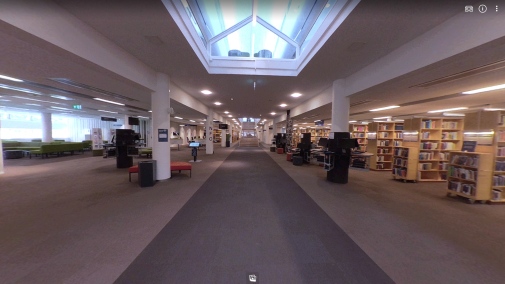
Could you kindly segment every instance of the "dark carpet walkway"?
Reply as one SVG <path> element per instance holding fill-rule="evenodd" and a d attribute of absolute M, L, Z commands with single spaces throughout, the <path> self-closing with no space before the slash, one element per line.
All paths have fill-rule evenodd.
<path fill-rule="evenodd" d="M 364 253 L 263 150 L 251 148 L 237 148 L 223 163 L 208 180 L 124 272 L 115 283 L 248 283 L 248 275 L 255 272 L 258 276 L 258 283 L 394 283 L 391 279 Z"/>

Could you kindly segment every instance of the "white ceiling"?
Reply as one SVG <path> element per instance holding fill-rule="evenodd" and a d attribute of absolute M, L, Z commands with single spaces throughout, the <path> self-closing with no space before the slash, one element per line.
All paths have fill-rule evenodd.
<path fill-rule="evenodd" d="M 222 115 L 226 109 L 236 117 L 272 117 L 269 113 L 273 111 L 280 113 L 286 110 L 278 106 L 285 102 L 291 108 L 301 104 L 329 87 L 335 79 L 347 77 L 462 11 L 461 1 L 362 1 L 307 65 L 297 77 L 235 75 L 211 75 L 207 73 L 161 2 L 156 0 L 140 1 L 121 1 L 117 0 L 101 1 L 55 0 L 55 2 L 119 46 L 155 70 L 169 75 L 173 83 Z M 361 120 L 386 115 L 400 116 L 421 114 L 434 108 L 463 104 L 467 106 L 498 105 L 505 102 L 505 93 L 499 91 L 481 95 L 444 97 L 459 92 L 503 82 L 502 78 L 505 73 L 502 69 L 428 87 L 408 87 L 505 59 L 505 39 L 500 39 L 474 49 L 360 92 L 351 97 L 351 104 L 362 101 L 371 102 L 351 107 L 351 118 Z M 64 85 L 53 81 L 48 78 L 66 78 L 133 99 L 127 103 L 131 108 L 105 104 L 82 98 L 74 101 L 84 105 L 86 113 L 73 112 L 77 114 L 99 115 L 93 110 L 106 108 L 120 112 L 120 116 L 127 115 L 149 115 L 146 111 L 150 109 L 150 90 L 0 21 L 0 49 L 4 53 L 0 58 L 0 73 L 45 85 L 90 96 L 101 96 L 93 91 Z M 295 117 L 295 121 L 312 122 L 317 119 L 330 119 L 331 107 L 325 106 Z M 188 119 L 202 119 L 204 115 L 172 100 L 175 111 Z M 0 101 L 1 105 L 22 106 L 24 100 L 8 98 L 22 93 L 0 89 L 2 99 L 11 99 L 11 103 Z M 369 109 L 393 104 L 406 106 L 386 112 L 370 113 Z M 288 95 L 297 91 L 304 95 L 296 100 Z M 213 90 L 214 94 L 206 96 L 199 92 L 203 89 Z M 45 94 L 55 93 L 46 89 L 36 88 Z M 218 107 L 212 105 L 217 100 L 224 104 Z M 14 83 L 0 79 L 0 84 Z M 22 108 L 40 108 L 26 105 Z M 426 98 L 433 101 L 422 103 Z"/>

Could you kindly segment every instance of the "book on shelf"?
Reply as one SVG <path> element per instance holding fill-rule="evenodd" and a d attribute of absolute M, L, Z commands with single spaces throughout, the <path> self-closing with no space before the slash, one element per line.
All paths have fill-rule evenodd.
<path fill-rule="evenodd" d="M 390 125 L 386 124 L 379 124 L 379 130 L 383 130 L 386 131 L 391 130 Z"/>
<path fill-rule="evenodd" d="M 394 141 L 394 146 L 398 147 L 402 146 L 402 141 Z"/>
<path fill-rule="evenodd" d="M 452 159 L 451 164 L 456 165 L 471 167 L 478 167 L 479 163 L 479 157 L 474 157 L 462 155 L 454 155 Z"/>
<path fill-rule="evenodd" d="M 430 139 L 430 132 L 422 132 L 421 135 L 421 139 Z"/>
<path fill-rule="evenodd" d="M 390 149 L 379 148 L 378 150 L 377 148 L 377 153 L 380 154 L 389 154 Z"/>
<path fill-rule="evenodd" d="M 407 148 L 395 148 L 394 151 L 394 155 L 397 156 L 406 157 L 404 158 L 408 157 L 409 149 Z"/>
<path fill-rule="evenodd" d="M 403 139 L 403 133 L 402 132 L 399 132 L 395 133 L 395 139 Z"/>
<path fill-rule="evenodd" d="M 494 176 L 493 177 L 493 186 L 505 186 L 505 175 L 496 175 Z"/>
<path fill-rule="evenodd" d="M 469 180 L 476 181 L 477 179 L 478 172 L 474 170 L 471 170 L 463 168 L 452 166 L 451 165 L 448 169 L 448 174 L 450 177 L 454 177 Z"/>
<path fill-rule="evenodd" d="M 505 130 L 500 130 L 499 132 L 498 130 L 497 136 L 498 142 L 505 142 Z"/>
<path fill-rule="evenodd" d="M 353 131 L 365 132 L 366 130 L 366 126 L 354 126 L 353 129 Z"/>
<path fill-rule="evenodd" d="M 378 145 L 379 144 L 378 146 L 389 146 L 390 145 L 390 141 L 389 140 L 385 140 L 383 141 L 378 141 Z"/>
<path fill-rule="evenodd" d="M 437 150 L 439 145 L 438 143 L 434 142 L 421 142 L 420 145 L 420 149 L 427 150 Z"/>
<path fill-rule="evenodd" d="M 496 161 L 495 167 L 495 171 L 505 171 L 505 161 Z"/>
<path fill-rule="evenodd" d="M 378 134 L 379 138 L 389 138 L 389 133 L 387 132 L 379 132 Z"/>
<path fill-rule="evenodd" d="M 392 171 L 393 174 L 397 176 L 405 178 L 407 175 L 407 170 L 403 168 L 393 168 Z"/>
<path fill-rule="evenodd" d="M 448 170 L 449 164 L 450 163 L 442 162 L 444 163 L 439 163 L 439 170 Z"/>
<path fill-rule="evenodd" d="M 441 142 L 441 144 L 440 145 L 442 150 L 456 150 L 456 143 L 452 142 Z"/>
<path fill-rule="evenodd" d="M 499 201 L 502 200 L 502 190 L 500 189 L 493 189 L 492 191 L 492 195 L 491 199 L 495 201 Z"/>
<path fill-rule="evenodd" d="M 458 129 L 458 122 L 454 121 L 446 121 L 442 122 L 442 129 Z"/>
<path fill-rule="evenodd" d="M 395 124 L 395 126 L 394 130 L 403 130 L 404 128 L 403 124 Z"/>
<path fill-rule="evenodd" d="M 420 152 L 419 155 L 419 160 L 433 160 L 434 158 L 434 153 L 432 152 Z"/>
<path fill-rule="evenodd" d="M 422 128 L 431 129 L 432 129 L 436 128 L 437 122 L 432 120 L 426 120 L 422 121 Z"/>
<path fill-rule="evenodd" d="M 441 152 L 439 153 L 438 154 L 438 159 L 443 161 L 445 160 L 449 160 L 449 157 L 450 153 L 445 152 Z"/>
<path fill-rule="evenodd" d="M 431 170 L 432 168 L 432 164 L 430 163 L 419 163 L 419 169 L 422 170 Z"/>
<path fill-rule="evenodd" d="M 442 132 L 442 140 L 457 140 L 458 138 L 458 132 Z"/>
<path fill-rule="evenodd" d="M 476 188 L 474 184 L 464 183 L 457 181 L 449 181 L 448 184 L 448 189 L 451 190 L 458 192 L 464 193 L 465 194 L 474 196 L 476 191 Z"/>
<path fill-rule="evenodd" d="M 505 155 L 505 147 L 498 147 L 497 150 L 497 156 L 502 157 L 504 157 Z"/>

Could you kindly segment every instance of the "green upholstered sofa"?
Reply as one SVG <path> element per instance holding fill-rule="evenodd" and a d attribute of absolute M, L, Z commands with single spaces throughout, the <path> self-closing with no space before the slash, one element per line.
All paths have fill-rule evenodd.
<path fill-rule="evenodd" d="M 6 141 L 2 141 L 3 150 L 23 150 L 28 152 L 31 159 L 31 155 L 34 155 L 44 157 L 48 157 L 50 154 L 59 156 L 65 153 L 73 154 L 76 152 L 83 152 L 84 148 L 87 146 L 86 143 L 80 142 L 28 142 Z"/>

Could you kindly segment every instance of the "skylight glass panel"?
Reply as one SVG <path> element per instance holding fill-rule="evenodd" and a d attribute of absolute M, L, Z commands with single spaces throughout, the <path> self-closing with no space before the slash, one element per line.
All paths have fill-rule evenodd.
<path fill-rule="evenodd" d="M 193 0 L 198 8 L 202 16 L 206 31 L 208 31 L 211 37 L 213 37 L 221 33 L 244 20 L 248 17 L 252 15 L 252 9 L 253 1 L 251 0 Z"/>
<path fill-rule="evenodd" d="M 328 14 L 331 10 L 337 1 L 338 0 L 328 0 L 326 5 L 324 7 L 317 19 L 314 25 L 311 27 L 310 31 L 302 44 L 301 49 L 303 50 L 310 41 L 314 35 L 319 29 L 321 25 L 326 18 Z"/>
<path fill-rule="evenodd" d="M 200 28 L 186 0 L 181 0 L 181 4 L 182 3 L 187 14 L 190 19 L 193 26 L 198 35 L 204 44 L 206 44 L 206 41 Z"/>
<path fill-rule="evenodd" d="M 315 0 L 279 0 L 275 1 L 271 0 L 257 0 L 258 4 L 257 15 L 274 27 L 295 41 L 297 36 L 307 20 L 317 1 Z"/>
<path fill-rule="evenodd" d="M 252 41 L 252 36 L 251 38 L 252 30 L 252 23 L 249 23 L 240 29 L 230 34 L 223 39 L 211 45 L 211 56 L 219 56 L 242 57 L 251 57 Z"/>
<path fill-rule="evenodd" d="M 253 47 L 254 57 L 264 58 L 287 59 L 291 59 L 295 58 L 296 54 L 296 48 L 292 45 L 289 44 L 284 40 L 271 31 L 258 23 L 253 29 L 253 34 L 254 43 Z"/>

